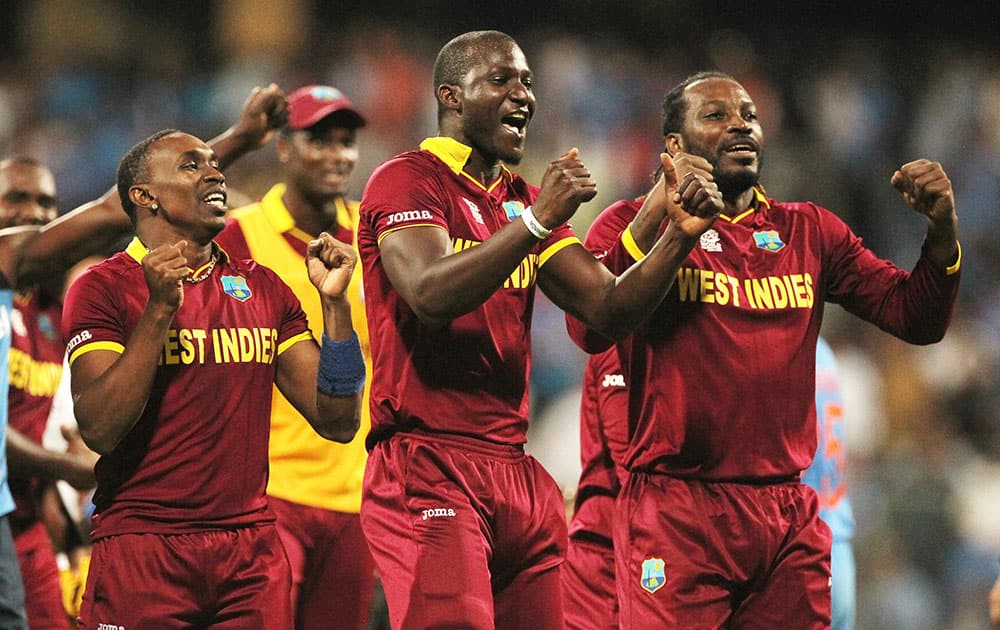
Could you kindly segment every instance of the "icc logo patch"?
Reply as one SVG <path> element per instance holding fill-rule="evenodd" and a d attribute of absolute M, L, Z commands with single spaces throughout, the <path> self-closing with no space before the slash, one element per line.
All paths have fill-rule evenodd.
<path fill-rule="evenodd" d="M 522 214 L 524 210 L 524 204 L 520 201 L 508 201 L 501 204 L 509 221 L 512 221 Z"/>
<path fill-rule="evenodd" d="M 224 275 L 220 278 L 225 293 L 231 297 L 241 302 L 245 302 L 252 297 L 252 293 L 248 286 L 246 279 L 241 276 L 228 276 Z"/>
<path fill-rule="evenodd" d="M 642 588 L 650 593 L 654 593 L 662 587 L 666 583 L 665 572 L 665 562 L 660 558 L 648 558 L 642 562 L 640 583 Z"/>
<path fill-rule="evenodd" d="M 753 235 L 756 246 L 767 251 L 776 252 L 782 249 L 786 245 L 775 230 L 754 232 Z"/>

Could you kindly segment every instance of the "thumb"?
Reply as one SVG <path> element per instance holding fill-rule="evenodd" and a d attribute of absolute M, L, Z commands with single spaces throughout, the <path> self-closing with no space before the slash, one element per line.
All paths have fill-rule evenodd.
<path fill-rule="evenodd" d="M 911 188 L 908 184 L 907 179 L 902 173 L 902 172 L 898 170 L 893 173 L 890 181 L 891 185 L 899 191 L 899 192 L 904 193 L 910 192 Z"/>
<path fill-rule="evenodd" d="M 671 156 L 665 152 L 660 153 L 660 159 L 663 169 L 664 185 L 668 188 L 673 188 L 677 186 L 677 178 L 673 160 Z"/>
<path fill-rule="evenodd" d="M 561 160 L 571 159 L 575 159 L 579 154 L 579 150 L 576 146 L 570 149 L 559 158 Z"/>

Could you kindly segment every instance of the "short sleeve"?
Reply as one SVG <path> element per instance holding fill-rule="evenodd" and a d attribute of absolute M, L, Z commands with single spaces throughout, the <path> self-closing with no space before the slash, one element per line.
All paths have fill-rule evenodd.
<path fill-rule="evenodd" d="M 262 266 L 257 266 L 267 275 L 270 286 L 268 294 L 280 302 L 281 320 L 278 331 L 278 355 L 300 341 L 313 340 L 314 338 L 308 326 L 308 320 L 299 300 L 287 284 L 278 277 L 273 271 Z"/>
<path fill-rule="evenodd" d="M 62 327 L 70 364 L 83 354 L 93 350 L 110 350 L 120 353 L 124 351 L 126 339 L 125 320 L 123 309 L 126 300 L 118 294 L 123 282 L 117 282 L 98 268 L 92 268 L 80 276 L 68 290 L 63 309 Z"/>
<path fill-rule="evenodd" d="M 432 226 L 448 230 L 447 213 L 441 198 L 442 194 L 434 177 L 429 177 L 429 169 L 420 165 L 418 155 L 406 154 L 384 164 L 373 173 L 366 187 L 360 207 L 361 220 L 368 224 L 378 243 L 391 232 L 409 227 Z"/>

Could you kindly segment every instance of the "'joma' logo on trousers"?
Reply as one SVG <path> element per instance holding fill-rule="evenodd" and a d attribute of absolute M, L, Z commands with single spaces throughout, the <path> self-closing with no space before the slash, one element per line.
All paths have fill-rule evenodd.
<path fill-rule="evenodd" d="M 456 516 L 455 510 L 451 508 L 434 508 L 432 509 L 428 509 L 422 510 L 422 520 L 426 520 L 430 518 L 443 517 L 452 517 Z"/>

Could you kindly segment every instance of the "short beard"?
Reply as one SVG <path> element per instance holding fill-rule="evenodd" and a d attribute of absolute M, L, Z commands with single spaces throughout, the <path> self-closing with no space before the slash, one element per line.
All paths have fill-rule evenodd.
<path fill-rule="evenodd" d="M 713 178 L 724 199 L 734 199 L 747 190 L 757 185 L 763 162 L 761 151 L 757 155 L 757 167 L 756 172 L 744 169 L 734 173 L 724 173 L 719 166 L 719 156 L 712 153 L 704 148 L 685 141 L 687 152 L 704 158 L 713 166 Z"/>
<path fill-rule="evenodd" d="M 501 161 L 510 166 L 517 166 L 522 162 L 523 158 L 523 151 L 521 154 L 512 156 L 506 156 L 501 158 Z"/>
<path fill-rule="evenodd" d="M 742 170 L 735 173 L 725 173 L 717 171 L 713 173 L 717 187 L 722 194 L 724 199 L 734 199 L 747 190 L 756 186 L 759 180 L 759 171 Z"/>

